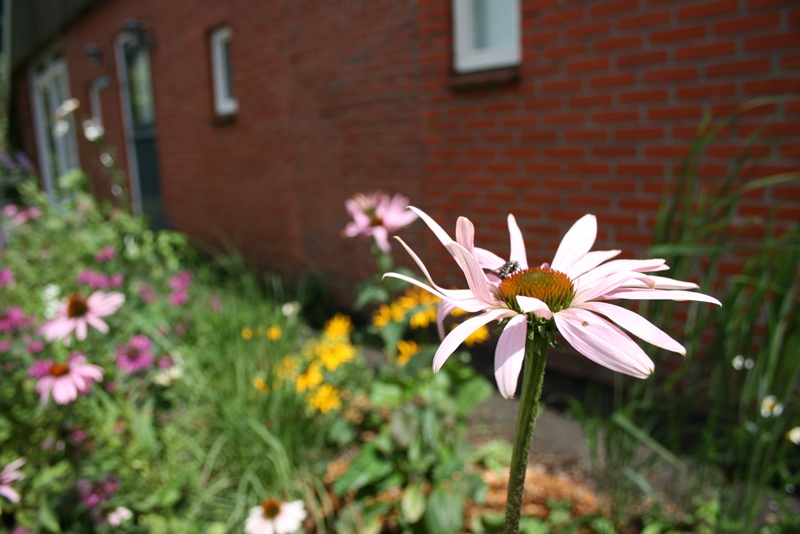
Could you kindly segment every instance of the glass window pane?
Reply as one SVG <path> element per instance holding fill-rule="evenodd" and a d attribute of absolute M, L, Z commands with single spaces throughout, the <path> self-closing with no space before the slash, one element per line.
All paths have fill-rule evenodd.
<path fill-rule="evenodd" d="M 233 83 L 233 75 L 230 48 L 230 40 L 225 39 L 222 43 L 222 50 L 223 66 L 225 75 L 224 79 L 225 87 L 225 96 L 228 98 L 235 98 Z"/>
<path fill-rule="evenodd" d="M 514 0 L 473 0 L 475 48 L 479 50 L 489 50 L 513 45 L 516 38 L 514 5 Z"/>

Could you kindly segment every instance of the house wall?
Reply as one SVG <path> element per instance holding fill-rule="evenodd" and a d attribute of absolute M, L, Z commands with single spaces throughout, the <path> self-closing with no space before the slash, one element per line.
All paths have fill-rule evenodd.
<path fill-rule="evenodd" d="M 703 115 L 724 116 L 746 100 L 775 94 L 796 95 L 754 107 L 733 121 L 710 150 L 701 174 L 710 185 L 718 183 L 730 160 L 765 120 L 769 123 L 754 151 L 762 160 L 748 171 L 754 176 L 800 169 L 800 8 L 792 1 L 744 0 L 618 0 L 610 1 L 522 0 L 522 66 L 486 76 L 452 74 L 451 0 L 298 1 L 108 0 L 98 3 L 62 35 L 74 95 L 88 103 L 88 83 L 103 72 L 114 81 L 102 95 L 108 143 L 116 147 L 125 166 L 115 66 L 90 67 L 82 48 L 93 41 L 109 52 L 126 18 L 144 20 L 156 41 L 152 54 L 162 186 L 169 221 L 198 240 L 233 245 L 263 266 L 294 276 L 310 270 L 324 275 L 343 299 L 350 298 L 354 284 L 372 272 L 372 261 L 364 242 L 339 237 L 347 219 L 342 202 L 357 191 L 401 192 L 451 230 L 458 214 L 475 221 L 480 245 L 507 253 L 506 214 L 513 211 L 523 229 L 531 259 L 550 260 L 565 229 L 587 211 L 599 216 L 598 248 L 622 248 L 628 258 L 640 255 L 648 245 L 665 181 L 689 147 Z M 224 22 L 233 28 L 232 51 L 238 112 L 231 122 L 214 121 L 208 32 Z M 749 196 L 740 215 L 762 214 L 775 207 L 786 225 L 800 220 L 800 189 L 786 186 Z M 445 285 L 459 283 L 450 259 L 420 222 L 400 234 L 429 262 L 431 271 Z M 83 165 L 96 161 L 96 149 L 83 142 L 80 154 Z"/>

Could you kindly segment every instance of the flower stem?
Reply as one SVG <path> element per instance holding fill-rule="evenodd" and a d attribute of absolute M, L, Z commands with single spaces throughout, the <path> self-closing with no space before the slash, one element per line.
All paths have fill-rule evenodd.
<path fill-rule="evenodd" d="M 515 534 L 519 533 L 519 527 L 526 474 L 532 436 L 542 390 L 546 360 L 546 355 L 548 343 L 545 337 L 534 330 L 530 330 L 526 341 L 524 370 L 521 396 L 517 419 L 516 431 L 510 468 L 505 521 L 503 534 Z"/>

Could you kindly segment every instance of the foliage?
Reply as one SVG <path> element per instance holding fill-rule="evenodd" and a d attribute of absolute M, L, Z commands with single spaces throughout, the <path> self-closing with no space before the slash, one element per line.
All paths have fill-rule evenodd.
<path fill-rule="evenodd" d="M 797 312 L 800 252 L 800 226 L 776 215 L 783 206 L 779 193 L 781 186 L 800 182 L 800 171 L 754 178 L 751 172 L 759 163 L 749 150 L 760 138 L 756 133 L 720 183 L 708 184 L 698 175 L 706 149 L 736 116 L 713 123 L 704 121 L 672 187 L 674 194 L 666 198 L 658 215 L 652 256 L 667 258 L 672 278 L 697 280 L 701 290 L 715 294 L 723 303 L 723 308 L 703 311 L 692 305 L 680 337 L 688 351 L 684 362 L 666 378 L 634 383 L 615 382 L 613 414 L 609 417 L 582 411 L 589 435 L 594 437 L 595 453 L 603 452 L 605 481 L 614 498 L 615 509 L 623 518 L 643 495 L 663 509 L 673 499 L 691 514 L 680 523 L 654 521 L 644 531 L 667 532 L 680 527 L 693 532 L 715 531 L 730 532 L 754 531 L 767 498 L 780 508 L 790 505 L 789 496 L 800 475 L 797 448 L 788 438 L 788 432 L 799 415 L 798 388 L 800 381 L 800 316 Z M 648 316 L 657 324 L 670 325 L 677 308 L 671 303 L 650 303 Z M 773 211 L 764 217 L 747 215 L 749 197 L 774 198 Z M 658 368 L 675 367 L 663 354 L 653 352 Z M 672 485 L 673 495 L 665 500 L 657 488 Z M 738 274 L 726 275 L 732 265 L 741 266 Z M 692 517 L 704 517 L 704 527 Z M 703 495 L 700 505 L 690 499 Z"/>

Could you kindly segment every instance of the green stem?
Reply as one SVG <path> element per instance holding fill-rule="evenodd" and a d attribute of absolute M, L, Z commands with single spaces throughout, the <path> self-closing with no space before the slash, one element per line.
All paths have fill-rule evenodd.
<path fill-rule="evenodd" d="M 529 329 L 525 351 L 525 358 L 521 398 L 518 413 L 515 437 L 509 475 L 507 503 L 504 530 L 504 534 L 515 534 L 519 533 L 519 527 L 527 466 L 535 421 L 541 395 L 546 361 L 547 339 L 534 330 Z"/>

